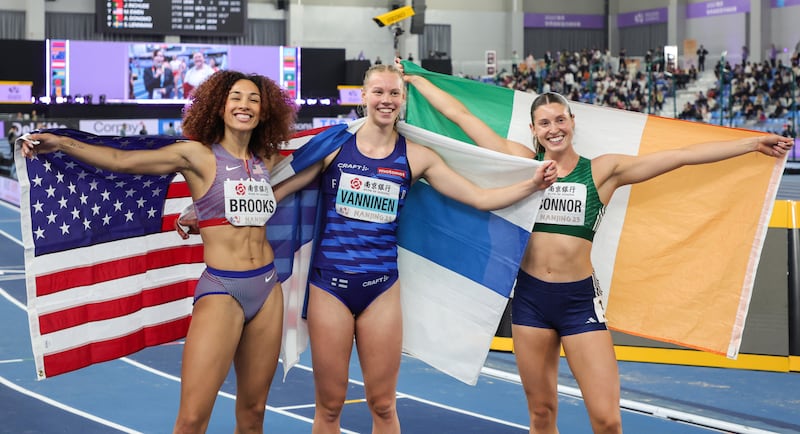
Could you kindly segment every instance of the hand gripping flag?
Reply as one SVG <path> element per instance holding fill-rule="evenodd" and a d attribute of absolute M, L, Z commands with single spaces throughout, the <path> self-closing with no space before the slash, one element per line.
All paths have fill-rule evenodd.
<path fill-rule="evenodd" d="M 736 358 L 738 354 L 760 255 L 785 161 L 752 153 L 717 163 L 684 167 L 643 183 L 619 189 L 610 201 L 594 242 L 592 259 L 606 297 L 609 326 L 618 331 Z M 576 122 L 574 145 L 579 153 L 590 158 L 605 153 L 640 155 L 696 143 L 749 137 L 763 133 L 715 126 L 578 103 L 571 103 Z M 530 107 L 535 95 L 427 71 L 409 62 L 404 62 L 405 72 L 422 75 L 461 101 L 500 135 L 531 146 Z M 468 142 L 466 134 L 435 110 L 411 87 L 409 93 L 407 123 Z"/>

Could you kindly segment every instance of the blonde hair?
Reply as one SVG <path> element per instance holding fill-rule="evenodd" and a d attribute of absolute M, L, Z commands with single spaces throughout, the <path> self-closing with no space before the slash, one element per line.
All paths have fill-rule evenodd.
<path fill-rule="evenodd" d="M 365 73 L 363 85 L 366 86 L 366 84 L 371 77 L 373 73 L 390 72 L 396 73 L 402 82 L 403 78 L 403 74 L 401 70 L 393 64 L 375 64 L 370 67 Z"/>

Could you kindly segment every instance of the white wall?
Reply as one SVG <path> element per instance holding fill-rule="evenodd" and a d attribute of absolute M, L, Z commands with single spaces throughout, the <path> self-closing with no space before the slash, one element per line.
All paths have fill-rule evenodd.
<path fill-rule="evenodd" d="M 713 68 L 723 51 L 727 51 L 726 58 L 732 65 L 741 61 L 741 47 L 747 44 L 745 32 L 746 24 L 746 14 L 736 14 L 690 19 L 686 19 L 686 38 L 696 40 L 698 47 L 701 43 L 709 52 L 706 62 L 706 68 Z M 730 29 L 740 29 L 735 31 Z"/>
<path fill-rule="evenodd" d="M 510 59 L 512 47 L 511 34 L 509 27 L 510 13 L 500 12 L 483 12 L 479 13 L 467 12 L 432 10 L 428 9 L 426 13 L 426 24 L 447 24 L 451 26 L 451 39 L 452 53 L 449 53 L 453 62 L 453 73 L 462 72 L 466 74 L 479 75 L 485 70 L 485 51 L 490 50 L 495 50 L 499 61 Z M 522 46 L 516 48 L 519 53 L 523 53 Z"/>
<path fill-rule="evenodd" d="M 788 64 L 789 59 L 794 50 L 796 45 L 800 42 L 800 26 L 797 25 L 800 20 L 800 6 L 794 6 L 792 7 L 777 8 L 772 9 L 771 20 L 772 25 L 767 36 L 770 39 L 767 44 L 768 47 L 770 42 L 774 42 L 778 50 L 787 51 L 778 57 L 783 60 L 784 64 Z M 768 55 L 766 53 L 763 58 L 768 59 Z"/>

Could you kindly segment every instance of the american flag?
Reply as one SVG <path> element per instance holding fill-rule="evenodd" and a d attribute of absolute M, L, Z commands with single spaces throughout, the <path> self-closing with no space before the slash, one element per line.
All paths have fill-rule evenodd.
<path fill-rule="evenodd" d="M 57 151 L 17 162 L 20 175 L 22 227 L 25 250 L 28 304 L 37 376 L 41 379 L 127 355 L 146 347 L 172 341 L 185 336 L 189 323 L 194 286 L 204 266 L 202 245 L 199 236 L 183 242 L 173 230 L 173 222 L 183 208 L 191 202 L 187 186 L 180 175 L 150 176 L 113 173 L 95 168 Z M 63 129 L 48 131 L 86 142 L 127 149 L 151 149 L 175 142 L 175 137 L 161 136 L 110 137 Z"/>
<path fill-rule="evenodd" d="M 38 378 L 43 379 L 128 355 L 147 347 L 170 342 L 185 337 L 191 315 L 194 287 L 204 268 L 202 241 L 198 235 L 183 241 L 173 230 L 174 222 L 185 207 L 192 203 L 188 187 L 180 174 L 153 176 L 114 173 L 98 169 L 62 153 L 40 154 L 28 161 L 16 152 L 21 191 L 21 217 L 26 269 L 28 306 L 32 345 Z M 295 253 L 303 247 L 307 258 L 313 234 L 316 205 L 316 186 L 311 186 L 281 201 L 269 223 L 268 236 L 276 254 L 275 264 L 287 298 L 284 348 L 304 347 L 307 340 L 304 325 L 300 319 L 308 260 L 300 260 Z M 331 151 L 333 143 L 293 152 L 325 129 L 316 129 L 296 134 L 285 147 L 284 154 L 293 154 L 272 172 L 273 181 L 300 171 Z M 159 148 L 175 141 L 173 136 L 99 136 L 71 129 L 43 130 L 89 143 L 131 150 Z"/>

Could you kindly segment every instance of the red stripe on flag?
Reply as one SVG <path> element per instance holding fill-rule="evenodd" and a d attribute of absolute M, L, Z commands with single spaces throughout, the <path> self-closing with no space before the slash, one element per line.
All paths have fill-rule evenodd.
<path fill-rule="evenodd" d="M 42 296 L 52 294 L 63 290 L 105 282 L 125 277 L 143 273 L 150 270 L 183 264 L 190 264 L 203 262 L 203 248 L 201 244 L 191 246 L 182 246 L 153 251 L 133 257 L 120 259 L 84 266 L 49 274 L 44 274 L 36 277 L 36 296 Z"/>
<path fill-rule="evenodd" d="M 175 223 L 178 218 L 180 214 L 165 214 L 162 218 L 162 224 L 161 231 L 166 232 L 175 230 Z M 177 232 L 176 235 L 177 237 Z"/>
<path fill-rule="evenodd" d="M 178 198 L 191 197 L 188 185 L 185 181 L 177 181 L 169 184 L 166 195 L 166 199 L 173 199 Z"/>
<path fill-rule="evenodd" d="M 187 332 L 191 317 L 187 316 L 169 322 L 144 328 L 131 334 L 104 341 L 92 343 L 60 352 L 43 356 L 45 373 L 46 377 L 50 377 L 79 369 L 90 365 L 115 359 L 128 355 L 147 347 L 171 342 L 184 337 Z"/>
<path fill-rule="evenodd" d="M 42 335 L 92 322 L 105 320 L 130 315 L 145 308 L 159 305 L 193 296 L 198 279 L 193 279 L 145 290 L 135 294 L 110 300 L 94 303 L 90 303 L 39 316 L 39 327 Z"/>

